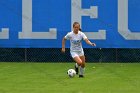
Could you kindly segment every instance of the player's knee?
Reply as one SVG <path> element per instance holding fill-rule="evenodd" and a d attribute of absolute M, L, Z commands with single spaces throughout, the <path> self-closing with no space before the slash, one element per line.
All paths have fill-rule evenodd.
<path fill-rule="evenodd" d="M 81 66 L 82 66 L 82 61 L 77 62 L 78 65 Z"/>
<path fill-rule="evenodd" d="M 81 60 L 81 62 L 78 62 L 78 65 L 84 68 L 85 66 L 85 62 L 84 64 Z"/>

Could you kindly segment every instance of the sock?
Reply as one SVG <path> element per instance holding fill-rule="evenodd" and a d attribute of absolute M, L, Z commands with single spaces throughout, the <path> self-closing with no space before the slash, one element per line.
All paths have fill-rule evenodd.
<path fill-rule="evenodd" d="M 84 68 L 80 66 L 80 71 L 79 75 L 83 75 L 84 73 L 85 68 Z"/>
<path fill-rule="evenodd" d="M 79 67 L 77 63 L 75 65 L 77 69 Z"/>

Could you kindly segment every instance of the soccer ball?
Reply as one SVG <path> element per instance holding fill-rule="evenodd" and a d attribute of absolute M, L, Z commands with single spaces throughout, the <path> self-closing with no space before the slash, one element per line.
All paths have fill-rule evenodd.
<path fill-rule="evenodd" d="M 76 75 L 76 71 L 73 69 L 69 69 L 67 72 L 68 76 L 71 78 L 72 78 Z"/>

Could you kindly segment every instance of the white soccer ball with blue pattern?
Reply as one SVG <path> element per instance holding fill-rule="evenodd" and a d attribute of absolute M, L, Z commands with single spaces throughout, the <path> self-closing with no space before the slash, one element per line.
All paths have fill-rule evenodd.
<path fill-rule="evenodd" d="M 76 75 L 76 71 L 73 69 L 69 69 L 67 72 L 68 76 L 71 78 L 72 78 Z"/>

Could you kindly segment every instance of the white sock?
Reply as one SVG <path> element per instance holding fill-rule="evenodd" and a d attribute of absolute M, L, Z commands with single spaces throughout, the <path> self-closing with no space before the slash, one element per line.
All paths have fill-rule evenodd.
<path fill-rule="evenodd" d="M 75 65 L 77 69 L 79 67 L 80 66 L 76 63 Z"/>
<path fill-rule="evenodd" d="M 79 75 L 83 75 L 84 73 L 85 68 L 84 68 L 80 66 L 80 71 Z"/>

